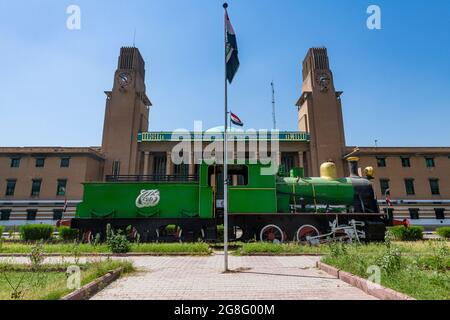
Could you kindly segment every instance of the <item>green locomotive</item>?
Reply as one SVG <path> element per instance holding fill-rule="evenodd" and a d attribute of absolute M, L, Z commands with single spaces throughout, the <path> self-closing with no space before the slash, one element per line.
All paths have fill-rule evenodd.
<path fill-rule="evenodd" d="M 229 165 L 229 239 L 242 241 L 257 240 L 278 242 L 291 241 L 304 241 L 334 237 L 356 238 L 367 241 L 380 241 L 384 239 L 387 220 L 384 214 L 380 212 L 372 185 L 369 179 L 358 177 L 355 171 L 355 161 L 352 161 L 352 176 L 348 178 L 336 178 L 334 163 L 324 163 L 321 168 L 321 177 L 313 178 L 304 177 L 302 168 L 291 169 L 288 177 L 281 169 L 277 175 L 263 175 L 262 170 L 266 167 L 260 164 L 236 165 Z M 223 224 L 223 166 L 202 164 L 199 168 L 199 176 L 109 176 L 106 182 L 84 184 L 84 199 L 78 206 L 75 219 L 70 223 L 72 227 L 80 230 L 87 240 L 98 234 L 104 235 L 108 223 L 115 229 L 129 230 L 135 236 L 139 234 L 141 241 L 196 241 L 200 239 L 211 241 L 217 240 L 217 226 Z"/>

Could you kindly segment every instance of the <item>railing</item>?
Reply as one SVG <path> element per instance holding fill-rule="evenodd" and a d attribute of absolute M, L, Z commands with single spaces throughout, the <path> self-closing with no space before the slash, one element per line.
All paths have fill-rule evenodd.
<path fill-rule="evenodd" d="M 199 175 L 118 175 L 116 176 L 112 175 L 108 175 L 106 178 L 106 182 L 199 182 Z"/>

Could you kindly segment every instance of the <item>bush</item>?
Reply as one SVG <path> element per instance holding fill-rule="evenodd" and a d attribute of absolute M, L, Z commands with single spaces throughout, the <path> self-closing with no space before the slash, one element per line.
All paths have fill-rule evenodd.
<path fill-rule="evenodd" d="M 437 234 L 443 238 L 448 239 L 450 239 L 450 227 L 441 227 L 436 230 Z"/>
<path fill-rule="evenodd" d="M 59 235 L 59 239 L 66 242 L 73 241 L 79 238 L 78 237 L 79 232 L 77 229 L 73 229 L 69 227 L 63 226 L 58 228 Z"/>
<path fill-rule="evenodd" d="M 4 227 L 2 226 L 0 226 L 0 239 L 3 237 Z"/>
<path fill-rule="evenodd" d="M 52 239 L 52 235 L 54 231 L 54 227 L 50 225 L 25 225 L 20 228 L 20 235 L 22 240 L 27 241 L 51 240 Z"/>
<path fill-rule="evenodd" d="M 424 229 L 423 227 L 415 226 L 408 227 L 402 226 L 397 226 L 389 229 L 390 233 L 396 240 L 405 241 L 416 241 L 423 240 L 423 235 Z"/>
<path fill-rule="evenodd" d="M 112 228 L 110 224 L 109 225 L 108 223 L 106 232 L 107 236 L 107 244 L 112 253 L 119 254 L 128 253 L 131 249 L 131 244 L 121 230 L 119 230 L 115 232 Z"/>

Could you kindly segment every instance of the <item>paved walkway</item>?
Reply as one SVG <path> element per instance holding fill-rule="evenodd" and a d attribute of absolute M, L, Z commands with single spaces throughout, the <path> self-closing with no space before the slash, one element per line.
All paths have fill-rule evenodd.
<path fill-rule="evenodd" d="M 262 256 L 244 257 L 230 256 L 230 268 L 235 272 L 223 274 L 223 254 L 219 254 L 208 257 L 139 257 L 117 258 L 131 260 L 138 270 L 135 274 L 121 278 L 93 297 L 93 300 L 248 300 L 362 300 L 375 298 L 315 268 L 318 257 L 307 257 L 303 256 L 291 257 Z M 0 262 L 28 263 L 30 258 L 0 258 Z M 72 258 L 51 257 L 45 259 L 45 263 L 71 262 Z M 81 258 L 80 262 L 97 260 L 101 258 Z"/>
<path fill-rule="evenodd" d="M 188 299 L 209 300 L 306 300 L 327 299 L 336 300 L 375 299 L 361 291 L 315 268 L 316 263 L 319 258 L 313 257 L 230 257 L 230 268 L 236 272 L 226 274 L 222 274 L 223 262 L 223 254 L 209 257 L 141 257 L 132 259 L 139 272 L 131 276 L 120 279 L 95 296 L 94 300 L 126 299 L 139 300 L 184 300 Z"/>

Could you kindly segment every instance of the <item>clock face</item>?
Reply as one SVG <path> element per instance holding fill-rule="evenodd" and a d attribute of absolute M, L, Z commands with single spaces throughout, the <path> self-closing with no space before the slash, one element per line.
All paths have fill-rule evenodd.
<path fill-rule="evenodd" d="M 130 74 L 128 73 L 120 73 L 118 77 L 118 81 L 121 87 L 126 87 L 131 83 L 132 79 Z"/>

